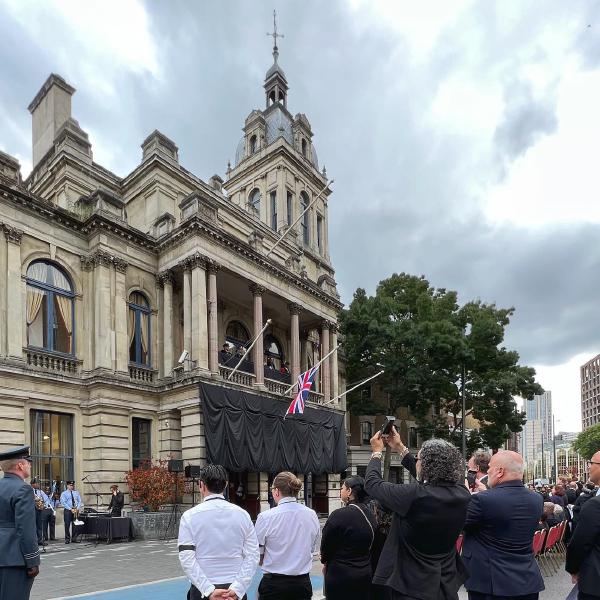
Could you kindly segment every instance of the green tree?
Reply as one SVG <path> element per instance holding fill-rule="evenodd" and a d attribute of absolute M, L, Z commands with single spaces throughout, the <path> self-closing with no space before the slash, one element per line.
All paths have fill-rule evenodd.
<path fill-rule="evenodd" d="M 471 414 L 482 423 L 480 430 L 469 435 L 469 448 L 475 448 L 483 444 L 492 448 L 499 448 L 513 431 L 520 431 L 525 416 L 518 409 L 513 396 L 518 395 L 528 398 L 543 391 L 536 382 L 534 369 L 518 365 L 518 354 L 501 346 L 513 309 L 501 309 L 479 302 L 472 302 L 459 307 L 456 292 L 432 287 L 425 278 L 400 273 L 380 282 L 374 296 L 368 296 L 363 289 L 357 289 L 350 307 L 342 312 L 340 319 L 344 340 L 348 377 L 352 381 L 371 375 L 382 368 L 386 371 L 377 381 L 387 399 L 387 407 L 376 406 L 372 400 L 364 401 L 359 390 L 348 397 L 348 409 L 355 414 L 380 414 L 388 410 L 394 414 L 400 407 L 408 406 L 416 418 L 420 433 L 425 437 L 438 436 L 450 439 L 459 445 L 462 431 L 461 392 L 464 383 L 467 415 Z"/>
<path fill-rule="evenodd" d="M 595 452 L 600 451 L 600 424 L 590 427 L 579 434 L 573 444 L 573 448 L 585 459 L 590 460 Z"/>

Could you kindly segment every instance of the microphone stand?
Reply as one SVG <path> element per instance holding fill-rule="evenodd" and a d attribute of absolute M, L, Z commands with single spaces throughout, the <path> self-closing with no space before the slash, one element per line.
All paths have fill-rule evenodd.
<path fill-rule="evenodd" d="M 92 493 L 96 496 L 96 512 L 99 512 L 99 498 L 101 495 L 93 483 L 87 480 L 87 476 L 82 479 L 83 482 L 88 484 L 91 485 L 92 489 Z"/>

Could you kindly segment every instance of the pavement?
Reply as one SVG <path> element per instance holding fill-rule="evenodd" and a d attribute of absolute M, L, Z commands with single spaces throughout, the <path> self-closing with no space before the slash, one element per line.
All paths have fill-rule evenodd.
<path fill-rule="evenodd" d="M 96 545 L 87 543 L 65 545 L 62 541 L 51 542 L 42 558 L 40 573 L 34 584 L 31 596 L 31 600 L 70 600 L 76 598 L 88 600 L 172 600 L 185 599 L 189 585 L 180 568 L 176 541 L 138 541 Z M 573 587 L 567 574 L 561 569 L 555 574 L 544 578 L 546 590 L 540 594 L 540 600 L 564 600 Z M 311 573 L 315 600 L 323 600 L 321 566 L 315 559 Z M 261 576 L 258 570 L 248 594 L 248 600 L 256 600 L 256 591 Z M 461 600 L 467 600 L 467 592 L 463 589 L 459 594 Z"/>

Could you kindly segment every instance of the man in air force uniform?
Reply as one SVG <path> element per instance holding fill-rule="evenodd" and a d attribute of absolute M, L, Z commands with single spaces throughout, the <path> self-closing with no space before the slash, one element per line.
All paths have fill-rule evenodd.
<path fill-rule="evenodd" d="M 30 476 L 31 466 L 28 445 L 0 452 L 0 466 L 4 472 L 4 477 L 0 481 L 0 600 L 28 600 L 34 580 L 39 571 L 40 559 L 36 526 L 35 506 L 33 488 L 23 481 Z"/>

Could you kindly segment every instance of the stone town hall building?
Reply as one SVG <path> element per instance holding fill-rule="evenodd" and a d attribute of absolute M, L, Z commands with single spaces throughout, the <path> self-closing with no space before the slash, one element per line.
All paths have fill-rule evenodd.
<path fill-rule="evenodd" d="M 106 505 L 110 484 L 123 481 L 125 471 L 145 460 L 172 457 L 194 465 L 211 460 L 227 465 L 240 502 L 254 515 L 266 505 L 270 476 L 286 467 L 313 479 L 307 491 L 316 510 L 327 513 L 338 495 L 339 473 L 347 467 L 343 404 L 329 402 L 342 390 L 336 353 L 322 365 L 305 414 L 282 419 L 291 398 L 281 396 L 291 381 L 337 344 L 336 318 L 341 307 L 328 248 L 328 188 L 325 173 L 319 170 L 311 126 L 304 113 L 293 116 L 287 109 L 288 84 L 274 48 L 274 62 L 264 81 L 266 108 L 249 113 L 233 166 L 227 169 L 226 182 L 216 175 L 206 182 L 179 165 L 177 144 L 156 130 L 143 141 L 140 165 L 123 178 L 94 162 L 89 136 L 72 116 L 71 99 L 76 90 L 59 76 L 51 74 L 28 107 L 32 117 L 33 171 L 23 182 L 17 160 L 0 151 L 0 448 L 26 443 L 32 445 L 33 471 L 45 487 L 74 478 L 88 505 L 95 505 L 95 488 Z M 323 189 L 323 194 L 270 255 L 275 242 Z M 272 322 L 249 355 L 243 352 L 269 318 Z M 230 381 L 228 377 L 238 360 L 241 366 Z M 279 371 L 288 362 L 290 376 Z M 190 355 L 179 364 L 184 349 Z"/>

